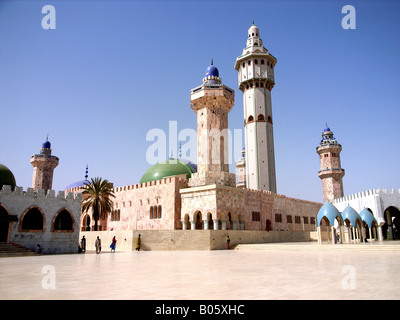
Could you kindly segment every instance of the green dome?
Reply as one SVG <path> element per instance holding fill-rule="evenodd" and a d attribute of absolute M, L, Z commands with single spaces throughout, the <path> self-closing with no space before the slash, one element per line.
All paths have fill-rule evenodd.
<path fill-rule="evenodd" d="M 159 180 L 166 177 L 184 174 L 186 174 L 187 179 L 191 178 L 191 174 L 197 172 L 189 164 L 183 161 L 174 159 L 168 159 L 170 160 L 160 162 L 154 165 L 147 170 L 143 175 L 139 183 L 143 183 L 152 181 Z"/>
<path fill-rule="evenodd" d="M 3 185 L 11 185 L 11 188 L 14 189 L 16 185 L 15 177 L 14 176 L 10 169 L 0 163 L 0 191 L 3 187 Z"/>

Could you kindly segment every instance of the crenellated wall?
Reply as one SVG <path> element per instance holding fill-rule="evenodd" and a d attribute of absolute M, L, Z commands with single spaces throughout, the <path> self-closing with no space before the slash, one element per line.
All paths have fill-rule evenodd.
<path fill-rule="evenodd" d="M 370 209 L 378 223 L 381 226 L 385 224 L 385 219 L 384 215 L 387 208 L 392 206 L 400 210 L 400 189 L 370 189 L 365 191 L 345 196 L 346 197 L 337 198 L 333 200 L 333 203 L 337 209 L 341 212 L 349 205 L 355 210 L 359 213 L 365 208 Z"/>

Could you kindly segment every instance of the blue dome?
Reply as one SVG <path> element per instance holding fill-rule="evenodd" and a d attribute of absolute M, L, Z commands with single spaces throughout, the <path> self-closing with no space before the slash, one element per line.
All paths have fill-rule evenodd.
<path fill-rule="evenodd" d="M 42 144 L 42 148 L 45 149 L 51 149 L 51 144 L 48 140 L 46 141 Z"/>
<path fill-rule="evenodd" d="M 214 76 L 215 77 L 219 77 L 219 72 L 217 68 L 213 65 L 211 65 L 206 69 L 205 76 L 206 78 Z"/>
<path fill-rule="evenodd" d="M 372 227 L 372 223 L 375 222 L 377 226 L 378 224 L 376 220 L 370 211 L 365 208 L 360 212 L 360 216 L 363 222 L 364 222 L 369 226 L 367 227 Z"/>
<path fill-rule="evenodd" d="M 325 127 L 324 132 L 331 131 L 329 127 Z"/>
<path fill-rule="evenodd" d="M 78 181 L 71 184 L 65 188 L 66 189 L 64 190 L 78 187 L 82 187 L 91 183 L 87 180 L 81 180 L 83 181 Z"/>
<path fill-rule="evenodd" d="M 330 226 L 334 226 L 334 222 L 337 216 L 342 222 L 343 220 L 340 214 L 340 213 L 334 205 L 328 201 L 326 201 L 326 202 L 321 208 L 318 213 L 317 218 L 317 223 L 320 227 L 322 218 L 325 217 L 327 218 L 330 224 Z"/>
<path fill-rule="evenodd" d="M 357 220 L 359 220 L 361 224 L 361 218 L 359 214 L 349 205 L 348 205 L 341 214 L 343 221 L 347 220 L 345 219 L 349 220 L 351 226 L 356 226 L 357 222 Z"/>

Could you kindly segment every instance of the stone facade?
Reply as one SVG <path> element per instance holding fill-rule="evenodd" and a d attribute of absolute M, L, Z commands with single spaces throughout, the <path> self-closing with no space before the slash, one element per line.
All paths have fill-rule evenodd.
<path fill-rule="evenodd" d="M 2 224 L 2 228 L 8 226 L 5 240 L 22 246 L 30 249 L 34 251 L 39 243 L 42 253 L 74 253 L 78 252 L 78 244 L 81 209 L 81 194 L 68 193 L 65 197 L 64 191 L 60 191 L 56 196 L 55 190 L 48 190 L 47 194 L 42 188 L 36 191 L 32 188 L 23 191 L 22 187 L 16 187 L 13 192 L 10 186 L 5 185 L 0 192 L 0 209 Z M 7 217 L 8 221 L 4 222 Z"/>

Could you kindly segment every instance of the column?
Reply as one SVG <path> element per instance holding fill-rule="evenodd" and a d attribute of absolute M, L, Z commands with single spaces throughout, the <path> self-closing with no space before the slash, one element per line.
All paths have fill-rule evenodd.
<path fill-rule="evenodd" d="M 235 220 L 233 221 L 232 222 L 232 230 L 237 230 L 237 221 Z"/>
<path fill-rule="evenodd" d="M 187 221 L 182 221 L 182 230 L 187 230 Z"/>
<path fill-rule="evenodd" d="M 204 220 L 203 222 L 204 230 L 208 230 L 208 220 Z"/>
<path fill-rule="evenodd" d="M 378 241 L 382 242 L 384 238 L 383 237 L 382 227 L 381 224 L 378 228 Z"/>
<path fill-rule="evenodd" d="M 369 230 L 370 236 L 370 242 L 372 242 L 372 229 L 370 226 Z"/>
<path fill-rule="evenodd" d="M 218 220 L 216 219 L 213 220 L 214 230 L 218 230 Z"/>
<path fill-rule="evenodd" d="M 196 222 L 194 221 L 190 221 L 191 225 L 191 230 L 195 230 L 196 226 Z"/>
<path fill-rule="evenodd" d="M 226 220 L 222 220 L 222 227 L 221 225 L 222 230 L 226 230 Z"/>
<path fill-rule="evenodd" d="M 318 244 L 321 245 L 322 243 L 322 239 L 321 228 L 319 225 L 317 228 L 317 232 Z"/>
<path fill-rule="evenodd" d="M 335 244 L 335 231 L 334 226 L 331 226 L 332 241 L 332 244 Z"/>

